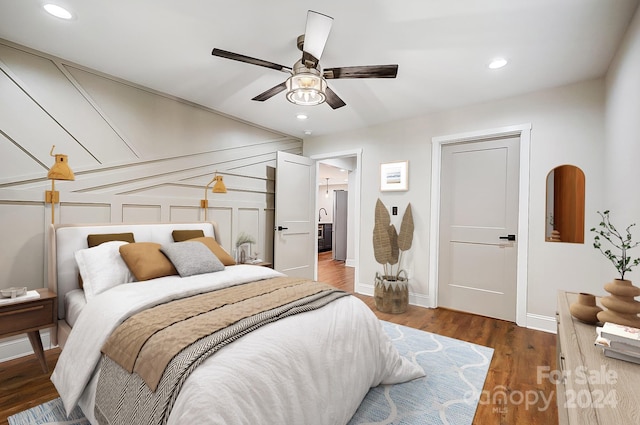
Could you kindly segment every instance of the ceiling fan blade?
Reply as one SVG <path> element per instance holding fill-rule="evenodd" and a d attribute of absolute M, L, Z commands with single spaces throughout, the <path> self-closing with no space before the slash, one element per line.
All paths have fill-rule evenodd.
<path fill-rule="evenodd" d="M 357 78 L 395 78 L 397 75 L 398 65 L 373 65 L 371 66 L 357 66 L 333 68 L 324 69 L 323 76 L 326 79 Z"/>
<path fill-rule="evenodd" d="M 252 99 L 252 100 L 257 101 L 264 101 L 285 90 L 286 86 L 285 82 L 273 87 L 262 93 L 253 98 Z"/>
<path fill-rule="evenodd" d="M 288 73 L 291 73 L 292 68 L 281 65 L 263 60 L 254 58 L 247 56 L 214 48 L 212 52 L 212 55 L 224 58 L 238 61 L 272 69 Z"/>
<path fill-rule="evenodd" d="M 325 92 L 326 96 L 326 101 L 333 110 L 337 109 L 346 105 L 346 104 L 331 88 L 327 87 Z"/>
<path fill-rule="evenodd" d="M 332 26 L 333 18 L 310 10 L 308 10 L 306 26 L 304 37 L 303 52 L 307 55 L 303 55 L 305 60 L 311 60 L 315 59 L 314 67 L 320 59 L 324 49 Z M 311 55 L 312 59 L 307 56 Z"/>

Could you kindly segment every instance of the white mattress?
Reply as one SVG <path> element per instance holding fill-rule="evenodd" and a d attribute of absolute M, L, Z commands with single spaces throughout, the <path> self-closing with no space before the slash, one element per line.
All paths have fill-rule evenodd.
<path fill-rule="evenodd" d="M 76 289 L 66 293 L 64 298 L 64 302 L 65 310 L 66 314 L 65 319 L 71 328 L 75 325 L 76 321 L 85 305 L 87 304 L 83 289 Z"/>

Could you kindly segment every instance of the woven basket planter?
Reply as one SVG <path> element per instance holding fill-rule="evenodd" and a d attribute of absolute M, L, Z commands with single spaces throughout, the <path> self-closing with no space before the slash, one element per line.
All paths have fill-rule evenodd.
<path fill-rule="evenodd" d="M 398 276 L 397 280 L 395 276 L 384 276 L 376 273 L 374 289 L 374 298 L 376 309 L 382 312 L 396 314 L 404 313 L 408 306 L 408 279 L 403 270 L 404 276 Z"/>

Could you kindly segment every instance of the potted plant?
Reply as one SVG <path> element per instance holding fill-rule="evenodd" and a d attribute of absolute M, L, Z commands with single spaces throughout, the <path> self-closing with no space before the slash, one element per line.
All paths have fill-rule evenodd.
<path fill-rule="evenodd" d="M 374 297 L 376 308 L 382 312 L 393 313 L 401 313 L 405 311 L 408 305 L 408 279 L 406 271 L 401 268 L 402 257 L 403 253 L 411 248 L 414 228 L 411 205 L 407 205 L 401 224 L 399 233 L 391 222 L 389 212 L 380 199 L 378 198 L 375 209 L 375 223 L 373 231 L 373 239 L 374 255 L 377 262 L 383 265 L 383 273 L 376 272 L 374 288 Z"/>
<path fill-rule="evenodd" d="M 245 263 L 250 258 L 251 252 L 251 245 L 256 243 L 254 237 L 242 231 L 238 236 L 235 243 L 236 249 L 236 262 L 241 263 Z"/>
<path fill-rule="evenodd" d="M 600 301 L 607 309 L 600 312 L 597 317 L 600 322 L 611 322 L 629 326 L 640 327 L 640 318 L 638 314 L 640 310 L 640 302 L 634 300 L 635 296 L 640 296 L 640 288 L 633 286 L 631 281 L 625 279 L 625 273 L 630 271 L 640 263 L 640 258 L 631 258 L 627 251 L 638 246 L 640 242 L 633 242 L 631 230 L 635 223 L 628 225 L 623 234 L 611 223 L 608 209 L 602 213 L 598 211 L 601 218 L 598 228 L 592 228 L 591 231 L 595 233 L 593 246 L 601 252 L 615 267 L 620 277 L 605 285 L 604 289 L 612 295 L 604 297 Z M 619 252 L 615 253 L 610 249 L 605 249 L 601 246 L 604 239 Z"/>

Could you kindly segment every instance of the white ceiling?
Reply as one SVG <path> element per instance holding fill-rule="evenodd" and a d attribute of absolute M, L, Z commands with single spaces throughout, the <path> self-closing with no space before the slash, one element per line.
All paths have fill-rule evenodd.
<path fill-rule="evenodd" d="M 324 186 L 328 183 L 330 185 L 346 185 L 348 182 L 348 170 L 344 168 L 337 167 L 326 163 L 321 162 L 319 163 L 318 178 L 318 186 Z"/>
<path fill-rule="evenodd" d="M 230 2 L 194 0 L 49 0 L 66 7 L 77 16 L 69 22 L 47 15 L 41 7 L 45 0 L 0 0 L 0 37 L 100 71 L 302 139 L 306 130 L 321 135 L 387 122 L 603 76 L 638 5 L 638 0 L 401 0 L 397 1 L 327 0 L 320 2 L 304 0 L 251 0 Z M 309 9 L 334 17 L 334 22 L 320 65 L 324 67 L 387 64 L 399 64 L 397 79 L 373 79 L 329 80 L 329 85 L 348 105 L 335 111 L 325 104 L 311 107 L 292 106 L 281 93 L 263 103 L 249 99 L 284 81 L 288 75 L 278 71 L 211 56 L 214 47 L 290 66 L 301 56 L 294 42 L 305 30 L 306 14 Z M 486 65 L 495 56 L 505 56 L 510 62 L 505 68 L 490 71 Z M 310 118 L 305 122 L 297 121 L 294 115 L 304 111 Z"/>

